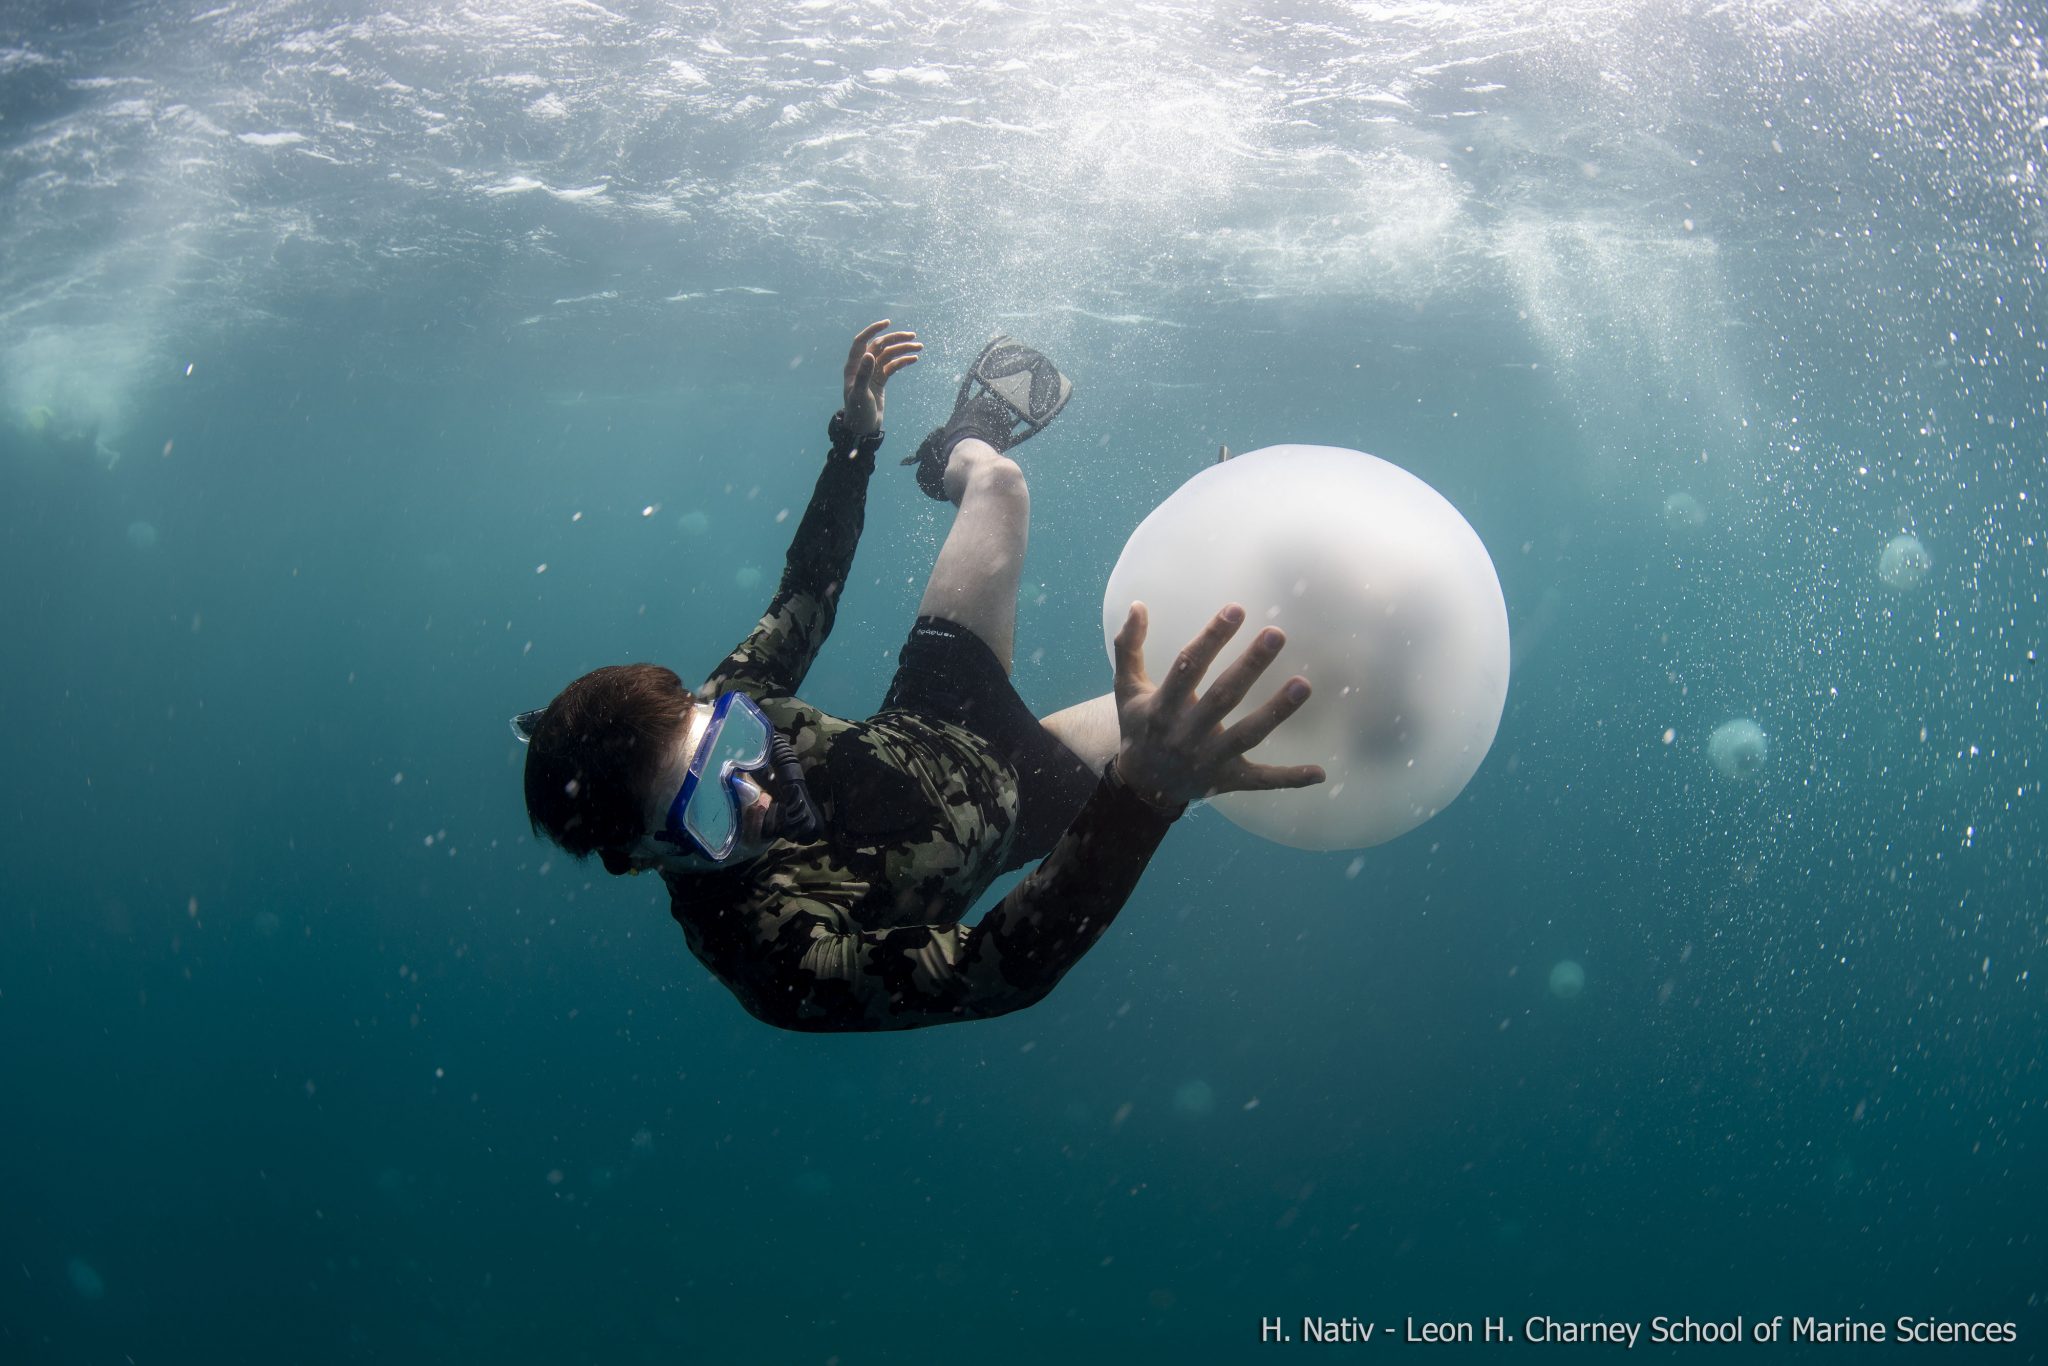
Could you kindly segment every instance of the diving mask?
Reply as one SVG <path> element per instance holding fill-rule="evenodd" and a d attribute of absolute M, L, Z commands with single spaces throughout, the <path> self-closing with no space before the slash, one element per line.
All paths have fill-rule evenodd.
<path fill-rule="evenodd" d="M 819 818 L 793 750 L 749 696 L 731 691 L 698 712 L 710 711 L 681 785 L 668 807 L 663 828 L 654 838 L 682 853 L 720 866 L 734 859 L 739 850 L 743 811 L 766 789 L 774 799 L 761 832 L 766 839 L 810 840 L 818 834 Z"/>
<path fill-rule="evenodd" d="M 690 728 L 696 737 L 682 783 L 667 807 L 661 830 L 649 838 L 672 849 L 676 857 L 717 868 L 751 855 L 741 849 L 742 813 L 766 791 L 774 799 L 762 825 L 762 838 L 807 841 L 817 838 L 823 823 L 790 741 L 779 733 L 751 697 L 730 691 L 710 703 L 696 704 Z M 545 708 L 513 717 L 512 728 L 521 741 L 530 741 Z"/>

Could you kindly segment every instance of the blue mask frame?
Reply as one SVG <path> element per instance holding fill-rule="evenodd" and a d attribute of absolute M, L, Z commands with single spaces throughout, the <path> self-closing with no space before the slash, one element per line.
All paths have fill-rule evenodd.
<path fill-rule="evenodd" d="M 738 783 L 742 774 L 761 774 L 756 786 L 767 789 L 766 770 L 770 769 L 775 731 L 756 703 L 741 693 L 729 692 L 720 697 L 668 811 L 663 830 L 656 838 L 677 847 L 681 852 L 721 864 L 732 858 L 740 840 L 742 802 Z"/>

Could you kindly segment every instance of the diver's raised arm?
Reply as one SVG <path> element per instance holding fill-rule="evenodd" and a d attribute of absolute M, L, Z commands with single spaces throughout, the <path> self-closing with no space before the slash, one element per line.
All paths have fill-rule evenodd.
<path fill-rule="evenodd" d="M 786 556 L 784 571 L 765 614 L 747 637 L 713 670 L 701 693 L 707 698 L 737 686 L 762 694 L 795 692 L 834 624 L 838 598 L 850 569 L 863 527 L 868 483 L 883 436 L 882 421 L 886 384 L 891 376 L 915 362 L 922 347 L 912 331 L 889 332 L 887 319 L 864 327 L 853 339 L 843 373 L 843 405 L 828 424 L 830 450 Z"/>

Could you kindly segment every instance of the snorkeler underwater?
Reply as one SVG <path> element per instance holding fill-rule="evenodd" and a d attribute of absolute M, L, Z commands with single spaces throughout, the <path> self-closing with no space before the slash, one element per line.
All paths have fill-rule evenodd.
<path fill-rule="evenodd" d="M 2048 1357 L 2044 768 L 2048 457 L 2046 22 L 2022 0 L 1480 0 L 1458 5 L 826 5 L 276 0 L 17 0 L 0 11 L 0 562 L 7 586 L 1 988 L 0 1362 L 1235 1362 L 1306 1347 L 1464 1357 L 1613 1352 L 1862 1360 L 1901 1345 Z"/>

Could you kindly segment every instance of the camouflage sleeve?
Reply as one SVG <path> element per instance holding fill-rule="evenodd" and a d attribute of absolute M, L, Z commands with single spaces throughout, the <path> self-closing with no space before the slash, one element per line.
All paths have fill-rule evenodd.
<path fill-rule="evenodd" d="M 833 920 L 795 904 L 762 912 L 742 999 L 759 1019 L 786 1029 L 821 1032 L 905 1029 L 1001 1015 L 1033 1005 L 1097 942 L 1121 909 L 1178 812 L 1155 808 L 1112 781 L 1104 780 L 1041 865 L 974 926 L 924 925 L 869 931 L 835 929 Z"/>
<path fill-rule="evenodd" d="M 863 526 L 869 478 L 876 468 L 874 448 L 835 449 L 828 456 L 788 552 L 781 580 L 764 616 L 744 640 L 714 669 L 701 694 L 709 698 L 739 686 L 759 695 L 793 695 L 815 660 L 834 622 L 838 599 L 851 566 Z"/>

